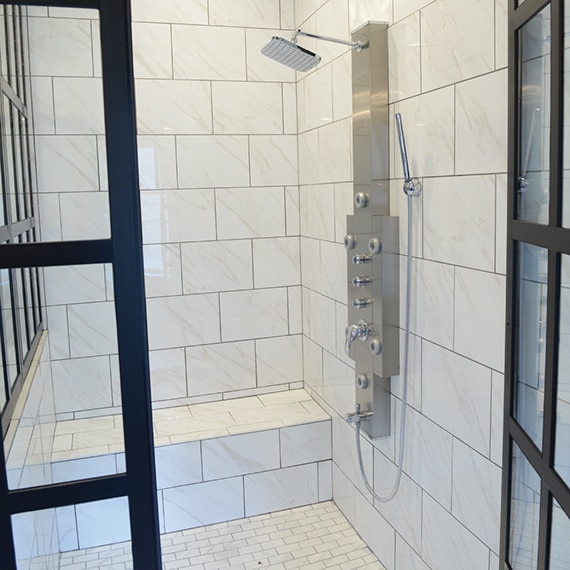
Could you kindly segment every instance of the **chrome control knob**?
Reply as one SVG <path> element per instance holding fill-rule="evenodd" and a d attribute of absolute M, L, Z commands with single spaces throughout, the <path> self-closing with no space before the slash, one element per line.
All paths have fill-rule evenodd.
<path fill-rule="evenodd" d="M 369 340 L 369 347 L 371 352 L 375 355 L 379 355 L 382 351 L 382 343 L 379 337 L 374 337 Z"/>
<path fill-rule="evenodd" d="M 355 194 L 354 202 L 355 201 L 356 208 L 364 208 L 367 206 L 368 202 L 368 196 L 363 192 L 359 192 Z"/>
<path fill-rule="evenodd" d="M 357 276 L 352 279 L 352 283 L 354 287 L 362 287 L 367 285 L 371 283 L 372 279 L 371 277 L 363 275 L 359 275 L 361 276 Z"/>
<path fill-rule="evenodd" d="M 372 303 L 372 300 L 364 297 L 359 297 L 353 301 L 353 306 L 358 309 L 361 309 L 366 307 Z"/>
<path fill-rule="evenodd" d="M 357 378 L 357 385 L 362 389 L 367 389 L 369 385 L 369 380 L 367 375 L 363 373 L 364 374 L 359 374 Z"/>
<path fill-rule="evenodd" d="M 362 253 L 361 254 L 357 254 L 353 255 L 352 260 L 353 263 L 357 265 L 364 264 L 368 263 L 372 261 L 372 256 L 368 254 Z"/>
<path fill-rule="evenodd" d="M 344 245 L 347 250 L 354 249 L 355 245 L 356 247 L 356 242 L 355 238 L 352 234 L 348 234 L 344 236 Z"/>
<path fill-rule="evenodd" d="M 377 254 L 381 253 L 382 249 L 382 244 L 381 240 L 377 237 L 371 237 L 368 243 L 368 249 L 371 254 Z"/>

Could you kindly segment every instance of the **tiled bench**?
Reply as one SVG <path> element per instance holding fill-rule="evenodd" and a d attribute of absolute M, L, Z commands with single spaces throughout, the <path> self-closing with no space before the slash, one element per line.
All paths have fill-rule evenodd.
<path fill-rule="evenodd" d="M 303 389 L 245 398 L 155 410 L 153 414 L 155 435 L 158 499 L 162 532 L 169 532 L 321 502 L 332 499 L 331 470 L 331 419 Z M 102 417 L 58 422 L 55 427 L 52 468 L 55 481 L 97 476 L 124 471 L 121 416 Z M 101 505 L 78 505 L 57 510 L 61 552 L 128 540 L 127 501 L 122 498 L 105 501 L 106 524 L 102 525 L 96 518 Z"/>

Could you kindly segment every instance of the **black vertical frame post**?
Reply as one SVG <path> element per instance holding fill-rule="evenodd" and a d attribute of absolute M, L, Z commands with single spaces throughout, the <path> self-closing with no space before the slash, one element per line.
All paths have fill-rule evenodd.
<path fill-rule="evenodd" d="M 117 329 L 129 499 L 134 568 L 161 569 L 161 562 L 153 439 L 145 291 L 142 246 L 142 229 L 137 155 L 135 97 L 133 73 L 130 4 L 129 0 L 100 0 L 100 16 L 107 152 L 115 302 L 117 314 Z"/>

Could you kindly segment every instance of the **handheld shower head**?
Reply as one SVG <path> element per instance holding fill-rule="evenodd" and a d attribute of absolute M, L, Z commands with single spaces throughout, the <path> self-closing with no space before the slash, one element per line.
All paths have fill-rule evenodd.
<path fill-rule="evenodd" d="M 291 41 L 289 41 L 281 37 L 275 36 L 261 49 L 261 53 L 274 60 L 293 69 L 304 72 L 309 70 L 316 66 L 321 61 L 321 57 Z"/>

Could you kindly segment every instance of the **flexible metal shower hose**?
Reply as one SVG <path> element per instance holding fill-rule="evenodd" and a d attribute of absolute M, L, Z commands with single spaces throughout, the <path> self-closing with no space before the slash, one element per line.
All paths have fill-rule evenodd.
<path fill-rule="evenodd" d="M 362 479 L 367 489 L 374 498 L 380 502 L 389 502 L 394 498 L 400 486 L 403 467 L 406 418 L 408 383 L 409 338 L 411 293 L 412 263 L 412 194 L 407 193 L 408 228 L 407 235 L 408 242 L 407 247 L 407 272 L 406 295 L 405 324 L 403 376 L 402 410 L 401 413 L 397 476 L 391 491 L 387 496 L 381 496 L 375 493 L 367 478 L 363 463 L 360 439 L 360 420 L 356 421 L 356 427 L 355 431 L 358 460 Z"/>

